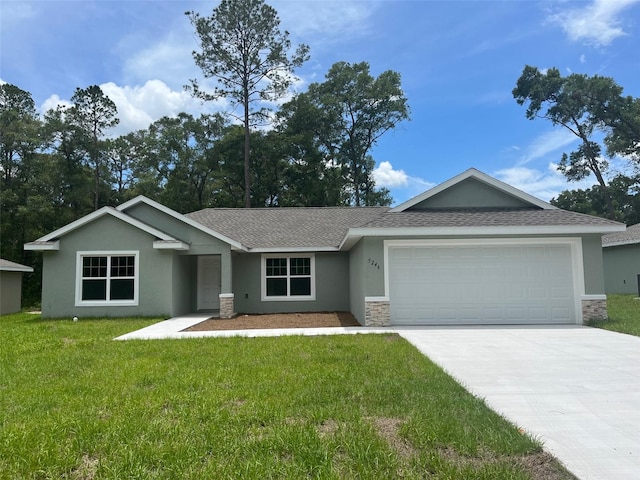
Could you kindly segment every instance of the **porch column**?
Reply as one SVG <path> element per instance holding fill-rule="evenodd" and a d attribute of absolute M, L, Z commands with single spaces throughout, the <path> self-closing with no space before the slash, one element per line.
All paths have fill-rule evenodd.
<path fill-rule="evenodd" d="M 231 255 L 230 248 L 220 254 L 221 260 L 221 293 L 232 293 L 232 274 Z"/>
<path fill-rule="evenodd" d="M 370 327 L 385 327 L 390 325 L 390 303 L 388 297 L 365 297 L 365 326 Z"/>
<path fill-rule="evenodd" d="M 226 319 L 231 318 L 235 316 L 234 305 L 234 293 L 221 293 L 219 296 L 220 304 L 219 315 L 221 319 Z"/>
<path fill-rule="evenodd" d="M 219 296 L 220 306 L 219 314 L 221 318 L 232 318 L 236 313 L 234 303 L 234 295 L 232 292 L 232 272 L 231 251 L 229 249 L 221 254 L 221 292 Z"/>

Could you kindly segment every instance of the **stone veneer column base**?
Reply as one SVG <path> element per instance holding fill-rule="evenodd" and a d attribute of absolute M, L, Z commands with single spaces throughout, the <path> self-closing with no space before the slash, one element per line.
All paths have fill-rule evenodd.
<path fill-rule="evenodd" d="M 582 298 L 582 305 L 583 325 L 592 320 L 607 320 L 608 318 L 606 295 L 587 295 Z"/>
<path fill-rule="evenodd" d="M 220 311 L 219 315 L 221 319 L 226 319 L 231 318 L 235 316 L 234 305 L 234 293 L 227 293 L 219 295 L 220 305 Z"/>
<path fill-rule="evenodd" d="M 365 297 L 365 326 L 377 327 L 390 326 L 390 303 L 388 297 Z"/>

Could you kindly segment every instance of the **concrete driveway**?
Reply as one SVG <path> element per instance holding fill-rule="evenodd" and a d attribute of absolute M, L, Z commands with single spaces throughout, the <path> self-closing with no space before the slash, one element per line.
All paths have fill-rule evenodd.
<path fill-rule="evenodd" d="M 581 479 L 640 479 L 640 338 L 581 326 L 532 327 L 454 327 L 398 328 L 394 329 L 479 397 L 484 398 L 489 406 L 542 441 L 546 449 L 564 463 L 566 467 Z"/>

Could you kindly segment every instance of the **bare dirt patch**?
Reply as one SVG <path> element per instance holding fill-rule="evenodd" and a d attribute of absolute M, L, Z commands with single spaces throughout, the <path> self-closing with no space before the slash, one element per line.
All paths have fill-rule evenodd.
<path fill-rule="evenodd" d="M 100 463 L 98 459 L 94 457 L 88 455 L 84 455 L 81 460 L 79 465 L 71 472 L 71 478 L 75 480 L 92 480 L 96 477 L 99 464 Z"/>
<path fill-rule="evenodd" d="M 210 318 L 183 331 L 190 331 L 233 330 L 258 329 L 295 328 L 349 327 L 352 326 L 361 326 L 351 313 L 347 312 L 322 312 L 318 313 L 294 313 L 247 315 L 239 315 L 231 319 Z"/>
<path fill-rule="evenodd" d="M 534 480 L 579 480 L 565 469 L 557 459 L 548 453 L 544 452 L 513 456 L 501 455 L 497 456 L 489 452 L 485 452 L 476 457 L 461 455 L 452 448 L 442 448 L 437 450 L 441 457 L 446 459 L 461 466 L 471 466 L 478 468 L 485 464 L 493 463 L 502 461 L 510 463 L 514 463 L 524 468 Z"/>
<path fill-rule="evenodd" d="M 399 432 L 401 425 L 402 427 L 403 420 L 397 418 L 377 417 L 372 417 L 368 419 L 374 426 L 379 436 L 385 440 L 402 458 L 409 458 L 415 455 L 416 451 L 409 441 L 400 436 Z"/>

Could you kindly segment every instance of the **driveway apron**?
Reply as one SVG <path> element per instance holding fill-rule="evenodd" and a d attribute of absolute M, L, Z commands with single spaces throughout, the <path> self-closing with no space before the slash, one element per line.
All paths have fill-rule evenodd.
<path fill-rule="evenodd" d="M 399 328 L 395 330 L 443 368 L 476 395 L 484 399 L 490 407 L 543 442 L 545 450 L 553 454 L 573 473 L 581 479 L 640 479 L 640 338 L 582 326 L 526 327 L 449 327 Z"/>

